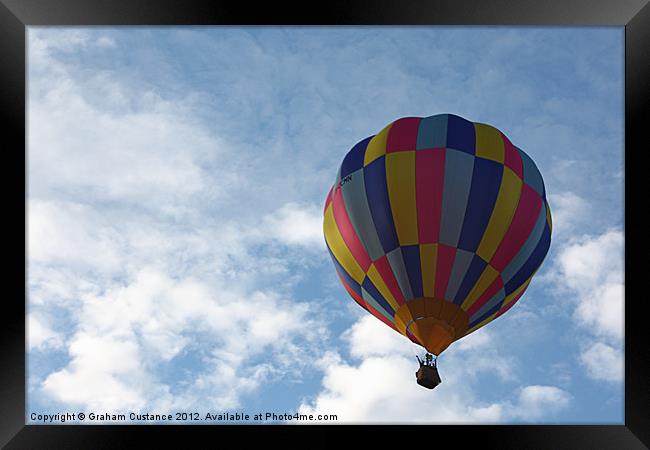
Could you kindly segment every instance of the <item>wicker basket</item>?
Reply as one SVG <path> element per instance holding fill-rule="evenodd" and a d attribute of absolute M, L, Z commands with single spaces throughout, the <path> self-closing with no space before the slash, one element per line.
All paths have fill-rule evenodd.
<path fill-rule="evenodd" d="M 433 366 L 421 365 L 419 369 L 416 373 L 417 383 L 425 388 L 432 389 L 441 383 L 441 379 L 438 373 L 437 368 Z"/>

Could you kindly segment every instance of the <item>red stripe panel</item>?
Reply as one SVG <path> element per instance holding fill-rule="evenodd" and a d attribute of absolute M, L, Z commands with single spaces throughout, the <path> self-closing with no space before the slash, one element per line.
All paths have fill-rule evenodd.
<path fill-rule="evenodd" d="M 421 118 L 404 118 L 394 121 L 388 132 L 386 147 L 386 153 L 401 151 L 415 150 L 416 146 L 418 131 Z"/>
<path fill-rule="evenodd" d="M 323 214 L 325 214 L 325 212 L 331 201 L 332 197 L 331 198 L 332 192 L 332 191 L 334 187 L 332 186 L 329 191 L 326 200 L 325 205 L 323 210 Z"/>
<path fill-rule="evenodd" d="M 397 302 L 401 305 L 405 303 L 406 301 L 402 293 L 398 283 L 395 277 L 389 262 L 386 255 L 383 256 L 374 261 L 375 266 L 379 274 L 393 296 Z"/>
<path fill-rule="evenodd" d="M 342 189 L 338 189 L 333 193 L 332 205 L 334 218 L 338 228 L 347 246 L 355 259 L 366 273 L 372 262 L 356 233 L 347 213 L 342 195 Z"/>
<path fill-rule="evenodd" d="M 419 243 L 422 244 L 439 242 L 440 222 L 440 218 L 442 202 L 442 195 L 444 183 L 444 171 L 445 149 L 424 149 L 416 151 L 416 206 L 417 204 Z"/>
<path fill-rule="evenodd" d="M 519 152 L 513 145 L 506 136 L 501 133 L 503 139 L 504 145 L 504 164 L 516 173 L 519 177 L 523 179 L 523 163 Z"/>
<path fill-rule="evenodd" d="M 447 289 L 447 285 L 449 280 L 456 253 L 456 248 L 440 244 L 439 243 L 437 251 L 436 276 L 434 291 L 435 298 L 443 299 Z"/>
<path fill-rule="evenodd" d="M 498 317 L 506 312 L 519 300 L 526 290 L 526 288 L 524 288 L 520 293 L 516 295 L 514 299 L 507 305 L 498 311 L 495 317 L 495 318 Z"/>
<path fill-rule="evenodd" d="M 503 239 L 489 264 L 501 272 L 521 248 L 532 231 L 540 211 L 542 200 L 539 194 L 526 184 L 523 184 L 521 196 L 513 219 Z"/>
<path fill-rule="evenodd" d="M 470 317 L 477 311 L 500 290 L 503 286 L 503 282 L 500 275 L 499 275 L 475 302 L 466 312 Z"/>

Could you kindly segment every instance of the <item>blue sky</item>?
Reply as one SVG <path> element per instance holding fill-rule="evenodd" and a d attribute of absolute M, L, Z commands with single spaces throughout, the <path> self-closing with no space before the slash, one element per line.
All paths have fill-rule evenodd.
<path fill-rule="evenodd" d="M 623 173 L 623 28 L 395 27 L 254 27 L 28 28 L 28 416 L 79 411 L 100 413 L 256 412 L 336 414 L 340 423 L 623 423 Z M 359 308 L 340 285 L 322 237 L 322 207 L 341 160 L 351 146 L 402 116 L 425 116 L 449 112 L 497 127 L 534 159 L 544 177 L 554 224 L 550 253 L 523 298 L 507 314 L 450 347 L 439 359 L 443 383 L 432 392 L 415 385 L 418 348 Z"/>

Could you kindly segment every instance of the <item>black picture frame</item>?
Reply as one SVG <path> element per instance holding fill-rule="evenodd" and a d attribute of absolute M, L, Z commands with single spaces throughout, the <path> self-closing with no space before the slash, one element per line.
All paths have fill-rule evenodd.
<path fill-rule="evenodd" d="M 269 435 L 284 436 L 287 442 L 314 441 L 314 432 L 323 444 L 338 442 L 331 432 L 343 429 L 365 436 L 418 440 L 422 433 L 431 433 L 436 442 L 466 443 L 470 440 L 484 447 L 506 449 L 646 448 L 650 443 L 650 349 L 644 310 L 645 296 L 634 296 L 647 263 L 642 253 L 646 247 L 640 240 L 644 235 L 642 216 L 648 204 L 643 191 L 644 167 L 642 160 L 648 152 L 646 133 L 649 124 L 648 103 L 650 91 L 650 7 L 647 0 L 563 0 L 544 1 L 522 0 L 401 0 L 355 0 L 292 4 L 234 2 L 197 0 L 174 1 L 169 0 L 0 0 L 0 112 L 2 119 L 3 155 L 11 157 L 3 172 L 4 225 L 16 235 L 5 233 L 5 242 L 24 244 L 11 247 L 13 258 L 5 258 L 5 280 L 23 294 L 6 295 L 3 301 L 0 384 L 0 444 L 9 448 L 118 448 L 133 446 L 138 438 L 167 442 L 183 442 L 183 447 L 190 447 L 192 442 L 211 442 L 218 434 L 220 445 L 225 443 L 224 433 L 237 433 L 247 440 Z M 26 160 L 26 27 L 44 25 L 193 25 L 462 25 L 609 26 L 625 27 L 625 163 L 625 249 L 626 290 L 625 321 L 625 417 L 623 425 L 550 425 L 438 426 L 434 429 L 398 430 L 391 426 L 332 427 L 328 426 L 136 426 L 124 425 L 90 426 L 86 425 L 64 426 L 25 425 L 26 385 L 25 317 L 26 285 Z M 285 437 L 289 431 L 299 436 Z"/>

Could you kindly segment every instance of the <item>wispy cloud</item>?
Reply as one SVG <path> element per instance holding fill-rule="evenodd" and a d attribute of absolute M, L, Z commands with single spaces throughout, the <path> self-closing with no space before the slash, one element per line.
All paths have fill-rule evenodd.
<path fill-rule="evenodd" d="M 62 346 L 62 336 L 55 332 L 45 318 L 35 314 L 29 314 L 27 326 L 28 334 L 28 348 L 31 350 L 45 350 L 53 348 L 58 348 Z"/>
<path fill-rule="evenodd" d="M 563 303 L 571 306 L 575 323 L 579 326 L 587 340 L 581 344 L 579 361 L 586 370 L 587 375 L 596 380 L 621 381 L 623 376 L 624 292 L 625 294 L 623 262 L 624 238 L 622 231 L 613 229 L 596 236 L 588 235 L 574 236 L 562 245 L 550 271 L 546 275 L 544 281 L 552 286 L 549 290 Z"/>
<path fill-rule="evenodd" d="M 593 371 L 599 359 L 620 367 L 622 267 L 612 257 L 622 245 L 621 223 L 622 161 L 614 150 L 622 145 L 621 63 L 609 61 L 602 55 L 622 55 L 622 41 L 613 30 L 476 29 L 324 29 L 278 28 L 129 30 L 29 28 L 28 193 L 29 309 L 30 405 L 44 409 L 76 404 L 87 408 L 174 410 L 206 404 L 226 409 L 249 405 L 253 394 L 265 405 L 337 413 L 346 421 L 516 422 L 553 420 L 572 410 L 580 415 L 583 399 L 571 384 L 576 353 L 581 367 L 597 381 L 620 383 L 620 372 Z M 459 341 L 442 356 L 443 384 L 431 393 L 414 384 L 415 347 L 371 317 L 359 319 L 359 310 L 337 282 L 322 237 L 322 205 L 341 159 L 351 145 L 400 116 L 428 115 L 447 111 L 497 126 L 533 157 L 544 175 L 554 218 L 554 247 L 524 299 L 494 326 Z M 567 325 L 588 337 L 551 361 L 551 369 L 525 363 L 533 352 L 549 356 L 547 337 Z M 572 300 L 569 325 L 550 299 L 561 290 Z"/>
<path fill-rule="evenodd" d="M 624 362 L 623 355 L 621 351 L 601 342 L 596 342 L 583 352 L 580 356 L 581 363 L 586 367 L 589 376 L 597 380 L 603 380 L 615 382 L 619 382 L 623 379 L 624 369 Z"/>
<path fill-rule="evenodd" d="M 623 296 L 624 292 L 623 275 L 623 246 L 624 242 L 623 233 L 618 230 L 611 230 L 597 236 L 585 236 L 577 238 L 574 242 L 563 248 L 557 258 L 560 281 L 564 286 L 576 294 L 577 305 L 575 315 L 581 325 L 587 327 L 596 335 L 619 340 L 623 337 Z"/>
<path fill-rule="evenodd" d="M 276 239 L 282 243 L 291 246 L 299 246 L 307 248 L 312 248 L 323 253 L 326 247 L 322 231 L 322 213 L 321 208 L 311 205 L 301 205 L 294 203 L 287 203 L 279 209 L 265 217 L 262 226 L 261 232 L 265 237 Z"/>
<path fill-rule="evenodd" d="M 72 333 L 59 334 L 39 319 L 38 313 L 30 314 L 30 346 L 43 349 L 49 346 L 65 350 L 69 359 L 63 367 L 43 375 L 43 384 L 32 392 L 66 404 L 112 411 L 155 407 L 161 410 L 195 405 L 231 408 L 240 405 L 240 396 L 258 389 L 261 382 L 305 369 L 301 354 L 305 349 L 321 347 L 328 330 L 313 318 L 318 308 L 285 295 L 280 284 L 270 287 L 264 279 L 285 277 L 289 262 L 254 248 L 275 239 L 281 246 L 322 246 L 320 217 L 315 206 L 293 203 L 266 206 L 268 212 L 261 224 L 250 217 L 242 219 L 219 203 L 240 175 L 230 172 L 225 162 L 233 150 L 198 121 L 182 102 L 171 103 L 151 91 L 137 93 L 104 71 L 78 81 L 74 68 L 53 57 L 52 52 L 91 46 L 113 47 L 114 40 L 83 32 L 63 36 L 54 42 L 32 34 L 31 71 L 53 75 L 35 77 L 30 102 L 30 163 L 29 236 L 31 308 L 65 315 L 74 325 Z M 173 387 L 158 374 L 186 352 L 198 354 L 188 378 L 182 376 Z M 93 98 L 93 89 L 103 83 L 104 99 Z M 131 100 L 135 93 L 143 95 L 136 102 Z"/>
<path fill-rule="evenodd" d="M 444 381 L 431 392 L 417 385 L 414 376 L 417 365 L 414 357 L 421 349 L 372 317 L 362 317 L 346 334 L 350 356 L 349 360 L 337 353 L 326 353 L 319 364 L 324 373 L 322 390 L 313 398 L 304 400 L 298 411 L 304 414 L 338 414 L 338 421 L 356 423 L 471 423 L 552 420 L 553 414 L 567 408 L 571 401 L 571 395 L 559 387 L 530 385 L 515 388 L 511 364 L 509 360 L 490 350 L 494 343 L 491 332 L 481 330 L 467 337 L 446 351 L 438 367 Z M 500 401 L 486 402 L 480 400 L 480 375 L 495 374 L 512 385 L 510 394 Z"/>
<path fill-rule="evenodd" d="M 43 383 L 44 393 L 65 403 L 112 411 L 142 409 L 152 405 L 167 409 L 176 403 L 171 394 L 161 395 L 168 387 L 157 375 L 156 368 L 170 361 L 198 340 L 206 342 L 202 349 L 193 348 L 189 351 L 200 351 L 204 360 L 196 370 L 197 380 L 187 380 L 188 384 L 177 393 L 185 399 L 187 408 L 208 400 L 208 407 L 231 408 L 238 406 L 240 394 L 254 390 L 269 375 L 268 370 L 281 372 L 301 369 L 301 355 L 296 346 L 299 341 L 312 341 L 313 345 L 326 336 L 326 331 L 310 318 L 311 308 L 306 304 L 292 304 L 288 299 L 260 291 L 247 294 L 223 285 L 216 286 L 192 279 L 174 280 L 159 272 L 144 270 L 123 287 L 114 287 L 103 295 L 84 301 L 78 316 L 78 330 L 67 344 L 71 360 L 64 368 L 49 375 Z M 272 364 L 258 359 L 269 351 L 277 357 Z M 250 373 L 252 366 L 252 374 L 241 378 L 240 372 Z M 240 302 L 241 295 L 246 295 L 246 302 Z"/>

